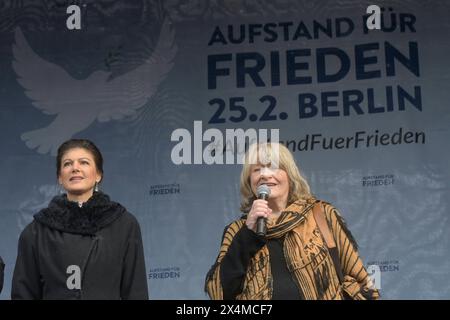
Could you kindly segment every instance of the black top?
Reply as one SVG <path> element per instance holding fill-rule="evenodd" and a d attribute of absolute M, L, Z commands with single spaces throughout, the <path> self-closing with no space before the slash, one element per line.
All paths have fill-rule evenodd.
<path fill-rule="evenodd" d="M 268 246 L 273 282 L 273 289 L 272 300 L 292 300 L 303 299 L 303 295 L 300 289 L 293 280 L 292 275 L 288 270 L 286 261 L 284 257 L 282 239 L 267 240 L 244 226 L 236 234 L 228 250 L 221 263 L 221 281 L 224 299 L 230 300 L 235 298 L 243 289 L 244 282 L 248 264 L 253 256 L 266 244 Z"/>
<path fill-rule="evenodd" d="M 303 294 L 300 289 L 293 280 L 292 275 L 288 269 L 285 257 L 283 251 L 283 244 L 284 238 L 280 239 L 271 239 L 267 241 L 267 247 L 268 245 L 273 281 L 273 289 L 272 300 L 304 300 Z"/>
<path fill-rule="evenodd" d="M 330 254 L 332 258 L 335 269 L 340 282 L 341 284 L 343 281 L 343 276 L 339 258 L 339 254 L 336 246 L 332 248 L 328 248 Z"/>

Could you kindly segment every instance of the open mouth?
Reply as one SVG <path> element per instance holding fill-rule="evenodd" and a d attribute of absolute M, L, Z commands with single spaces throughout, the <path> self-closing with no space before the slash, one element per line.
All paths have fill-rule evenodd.
<path fill-rule="evenodd" d="M 261 185 L 265 184 L 266 185 L 269 187 L 273 187 L 277 185 L 278 184 L 272 183 L 262 183 Z"/>
<path fill-rule="evenodd" d="M 83 177 L 71 177 L 69 181 L 80 181 L 84 179 Z"/>

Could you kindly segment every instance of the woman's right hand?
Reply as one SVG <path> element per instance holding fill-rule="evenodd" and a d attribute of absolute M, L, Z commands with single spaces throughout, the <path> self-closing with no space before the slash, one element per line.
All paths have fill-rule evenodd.
<path fill-rule="evenodd" d="M 268 203 L 266 200 L 258 199 L 253 202 L 252 207 L 250 211 L 247 216 L 246 224 L 247 228 L 255 232 L 256 232 L 257 219 L 260 217 L 266 218 L 267 220 L 268 216 L 272 213 L 272 210 L 269 208 Z"/>

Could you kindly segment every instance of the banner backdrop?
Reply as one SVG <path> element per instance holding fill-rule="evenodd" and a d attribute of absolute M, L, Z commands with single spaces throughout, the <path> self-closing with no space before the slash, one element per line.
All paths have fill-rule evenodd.
<path fill-rule="evenodd" d="M 38 210 L 46 206 L 52 197 L 60 192 L 56 179 L 55 156 L 58 145 L 71 137 L 91 139 L 98 145 L 105 158 L 105 174 L 101 189 L 123 205 L 138 218 L 142 230 L 151 299 L 208 299 L 203 289 L 205 276 L 217 256 L 224 226 L 240 216 L 239 176 L 241 168 L 236 159 L 227 165 L 223 151 L 211 153 L 207 132 L 223 135 L 225 152 L 234 147 L 226 135 L 232 129 L 279 129 L 279 138 L 292 151 L 314 194 L 338 207 L 360 246 L 360 255 L 370 270 L 381 271 L 377 284 L 384 299 L 450 299 L 450 235 L 449 202 L 450 80 L 449 1 L 314 1 L 286 0 L 252 1 L 139 0 L 133 1 L 85 0 L 76 2 L 54 1 L 3 1 L 0 7 L 0 158 L 0 254 L 6 263 L 5 286 L 1 299 L 9 299 L 19 234 Z M 372 15 L 367 22 L 375 24 L 379 16 L 381 29 L 367 30 L 366 8 L 373 3 L 381 8 L 381 16 Z M 237 143 L 234 148 L 244 150 L 245 145 Z M 207 164 L 213 154 L 215 163 Z"/>

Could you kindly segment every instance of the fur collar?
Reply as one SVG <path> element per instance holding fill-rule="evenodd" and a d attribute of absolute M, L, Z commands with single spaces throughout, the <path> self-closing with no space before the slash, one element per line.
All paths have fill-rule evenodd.
<path fill-rule="evenodd" d="M 122 213 L 126 211 L 124 207 L 117 203 L 111 201 L 107 195 L 101 192 L 94 192 L 92 197 L 80 207 L 77 202 L 69 201 L 66 194 L 55 196 L 50 202 L 48 207 L 43 209 L 33 217 L 36 221 L 49 227 L 50 228 L 69 233 L 87 235 L 91 235 L 115 221 Z"/>

